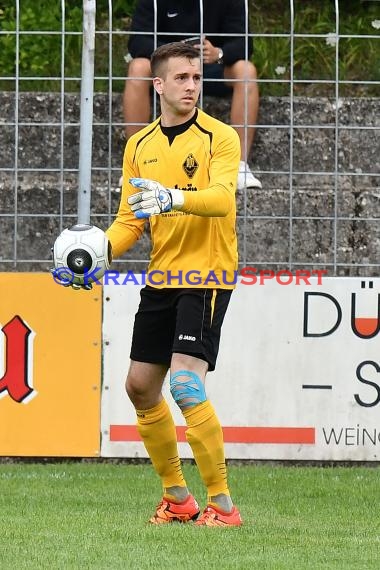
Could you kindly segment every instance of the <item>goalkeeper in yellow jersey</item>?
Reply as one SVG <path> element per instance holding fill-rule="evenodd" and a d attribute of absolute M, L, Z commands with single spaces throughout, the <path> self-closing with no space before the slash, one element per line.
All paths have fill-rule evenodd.
<path fill-rule="evenodd" d="M 221 326 L 236 279 L 237 256 L 235 191 L 240 158 L 239 137 L 233 128 L 211 117 L 196 107 L 201 87 L 201 65 L 198 49 L 181 42 L 160 46 L 151 57 L 153 86 L 160 98 L 161 117 L 128 139 L 123 160 L 123 185 L 120 206 L 115 220 L 107 231 L 116 258 L 131 247 L 142 234 L 145 222 L 149 219 L 152 241 L 151 257 L 148 272 L 152 279 L 141 291 L 141 299 L 135 319 L 131 350 L 131 361 L 126 383 L 126 390 L 136 410 L 138 430 L 154 467 L 162 482 L 163 496 L 150 522 L 154 524 L 195 521 L 195 525 L 214 526 L 238 526 L 242 524 L 240 513 L 231 498 L 227 479 L 222 428 L 205 391 L 206 372 L 214 370 L 219 346 Z M 196 501 L 189 491 L 181 469 L 174 422 L 167 403 L 162 394 L 162 385 L 170 369 L 170 391 L 187 424 L 186 436 L 207 491 L 207 506 L 201 515 Z"/>

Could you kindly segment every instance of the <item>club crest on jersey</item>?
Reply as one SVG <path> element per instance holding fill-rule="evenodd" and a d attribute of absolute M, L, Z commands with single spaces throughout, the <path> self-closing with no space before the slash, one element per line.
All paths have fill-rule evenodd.
<path fill-rule="evenodd" d="M 182 165 L 184 170 L 189 178 L 192 178 L 197 170 L 199 166 L 193 154 L 189 154 Z"/>

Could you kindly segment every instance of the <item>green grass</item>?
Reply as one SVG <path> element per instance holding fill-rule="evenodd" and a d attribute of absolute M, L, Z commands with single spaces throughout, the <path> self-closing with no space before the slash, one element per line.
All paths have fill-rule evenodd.
<path fill-rule="evenodd" d="M 244 518 L 244 526 L 239 529 L 212 529 L 181 525 L 151 527 L 146 521 L 160 495 L 160 485 L 150 466 L 107 463 L 51 463 L 45 464 L 18 463 L 0 465 L 0 482 L 2 491 L 0 501 L 0 569 L 57 569 L 190 569 L 204 567 L 210 569 L 297 569 L 378 570 L 380 564 L 379 469 L 361 467 L 333 468 L 231 465 L 229 469 L 231 490 Z M 200 502 L 204 503 L 204 491 L 194 465 L 185 464 L 184 468 L 188 483 Z"/>
<path fill-rule="evenodd" d="M 294 0 L 294 34 L 307 34 L 307 37 L 295 37 L 293 46 L 294 52 L 293 72 L 295 80 L 307 81 L 305 83 L 295 84 L 294 94 L 310 96 L 334 95 L 336 74 L 336 47 L 326 42 L 326 35 L 336 32 L 335 2 L 328 0 L 321 0 L 317 2 L 310 0 Z M 373 26 L 373 22 L 379 19 L 379 3 L 353 0 L 339 0 L 339 34 L 353 36 L 340 39 L 338 56 L 339 66 L 339 81 L 379 81 L 380 36 L 378 29 Z M 260 79 L 290 79 L 290 39 L 278 37 L 259 37 L 254 39 L 254 59 Z M 253 4 L 251 8 L 252 31 L 261 34 L 271 34 L 288 33 L 291 28 L 291 17 L 289 3 L 282 0 L 267 0 L 267 2 Z M 340 85 L 340 96 L 379 96 L 379 85 L 348 84 Z M 283 83 L 270 84 L 262 83 L 260 90 L 262 95 L 289 95 L 289 86 Z M 309 80 L 315 81 L 328 80 L 333 83 L 308 83 Z M 276 74 L 277 67 L 285 68 L 284 73 Z M 366 35 L 379 36 L 374 38 L 355 37 Z M 325 37 L 316 37 L 322 33 Z"/>

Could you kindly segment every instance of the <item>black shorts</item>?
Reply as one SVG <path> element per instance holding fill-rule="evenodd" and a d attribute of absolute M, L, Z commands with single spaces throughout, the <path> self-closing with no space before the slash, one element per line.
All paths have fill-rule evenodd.
<path fill-rule="evenodd" d="M 220 97 L 224 97 L 232 94 L 232 88 L 223 81 L 210 81 L 213 79 L 224 79 L 224 66 L 216 63 L 212 64 L 205 64 L 203 67 L 203 94 L 206 95 Z"/>
<path fill-rule="evenodd" d="M 221 328 L 231 295 L 232 290 L 191 288 L 187 289 L 159 289 L 147 286 L 140 293 L 141 298 L 138 310 L 135 317 L 130 358 L 136 361 L 159 364 L 170 365 L 172 354 L 174 352 L 190 355 L 206 361 L 209 366 L 209 371 L 214 371 L 219 347 Z"/>

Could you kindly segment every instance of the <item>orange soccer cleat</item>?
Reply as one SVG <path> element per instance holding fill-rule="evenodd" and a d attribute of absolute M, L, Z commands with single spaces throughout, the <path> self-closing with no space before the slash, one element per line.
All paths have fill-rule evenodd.
<path fill-rule="evenodd" d="M 149 520 L 149 522 L 156 525 L 177 522 L 185 523 L 196 519 L 200 512 L 198 504 L 192 495 L 190 494 L 182 503 L 176 503 L 163 498 L 158 505 L 155 513 Z"/>
<path fill-rule="evenodd" d="M 240 526 L 242 525 L 242 521 L 239 510 L 234 506 L 231 512 L 227 513 L 218 509 L 214 506 L 208 505 L 205 509 L 203 513 L 195 523 L 195 525 L 200 526 L 217 527 Z"/>

